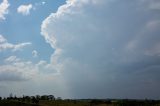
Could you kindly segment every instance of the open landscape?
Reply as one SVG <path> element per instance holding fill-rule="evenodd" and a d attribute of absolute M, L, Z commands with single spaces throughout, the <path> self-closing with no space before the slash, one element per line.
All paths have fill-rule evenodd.
<path fill-rule="evenodd" d="M 0 106 L 160 106 L 160 0 L 0 0 Z"/>
<path fill-rule="evenodd" d="M 144 99 L 146 100 L 130 99 L 65 99 L 59 98 L 61 97 L 56 98 L 52 95 L 45 95 L 41 96 L 38 95 L 34 96 L 29 96 L 17 97 L 13 97 L 1 98 L 0 102 L 0 106 L 160 106 L 160 100 L 152 100 Z"/>

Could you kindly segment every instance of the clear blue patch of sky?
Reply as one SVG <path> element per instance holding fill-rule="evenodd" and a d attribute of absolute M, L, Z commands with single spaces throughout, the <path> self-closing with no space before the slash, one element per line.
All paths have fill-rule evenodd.
<path fill-rule="evenodd" d="M 43 60 L 49 61 L 51 55 L 54 51 L 49 44 L 48 44 L 40 33 L 41 29 L 41 25 L 43 20 L 50 15 L 50 13 L 56 12 L 59 6 L 65 3 L 65 0 L 19 0 L 13 1 L 15 0 L 9 0 L 10 5 L 9 10 L 9 14 L 5 16 L 6 18 L 6 20 L 0 22 L 0 34 L 2 34 L 8 41 L 9 42 L 15 44 L 25 42 L 31 42 L 32 44 L 32 45 L 25 47 L 22 51 L 12 52 L 7 51 L 1 52 L 0 53 L 1 54 L 0 59 L 4 58 L 11 55 L 15 55 L 20 58 L 22 58 L 26 60 L 36 61 Z M 30 11 L 30 15 L 24 16 L 21 14 L 17 13 L 17 8 L 23 4 L 31 4 L 36 8 L 35 10 L 33 9 Z M 32 52 L 33 50 L 37 50 L 39 55 L 38 58 L 33 58 L 32 56 Z M 40 3 L 44 1 L 45 3 L 46 1 L 45 5 L 36 5 L 36 3 Z"/>

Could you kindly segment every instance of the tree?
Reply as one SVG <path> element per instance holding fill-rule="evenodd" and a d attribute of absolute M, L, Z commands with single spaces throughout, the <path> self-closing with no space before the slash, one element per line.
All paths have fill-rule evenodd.
<path fill-rule="evenodd" d="M 54 95 L 48 95 L 48 99 L 51 100 L 55 100 L 55 99 Z"/>
<path fill-rule="evenodd" d="M 38 104 L 39 102 L 39 100 L 34 97 L 32 97 L 32 103 Z"/>

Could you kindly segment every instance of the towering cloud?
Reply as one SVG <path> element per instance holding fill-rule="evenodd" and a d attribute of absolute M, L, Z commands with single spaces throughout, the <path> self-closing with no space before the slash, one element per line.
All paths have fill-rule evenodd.
<path fill-rule="evenodd" d="M 123 0 L 67 0 L 65 4 L 58 8 L 57 13 L 51 13 L 43 22 L 41 28 L 41 32 L 46 41 L 50 44 L 55 51 L 51 58 L 51 64 L 56 67 L 68 84 L 68 88 L 73 97 L 87 97 L 97 97 L 101 98 L 112 97 L 120 98 L 118 97 L 129 98 L 146 98 L 144 97 L 156 98 L 160 95 L 159 91 L 160 87 L 159 85 L 160 77 L 159 78 L 160 72 L 160 49 L 160 35 L 159 37 L 160 31 L 160 19 L 159 10 L 151 7 L 157 0 L 149 1 L 151 0 L 135 0 L 131 1 Z"/>

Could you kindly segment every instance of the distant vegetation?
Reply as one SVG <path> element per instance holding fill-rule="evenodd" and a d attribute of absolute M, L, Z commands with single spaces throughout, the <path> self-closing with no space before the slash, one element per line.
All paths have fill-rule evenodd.
<path fill-rule="evenodd" d="M 41 95 L 31 96 L 26 96 L 18 97 L 14 96 L 14 98 L 11 93 L 10 96 L 11 97 L 4 98 L 0 97 L 0 106 L 160 106 L 160 100 L 150 100 L 146 99 L 144 100 L 126 99 L 61 99 L 61 97 L 59 97 L 55 98 L 54 95 L 45 95 L 39 96 Z"/>

